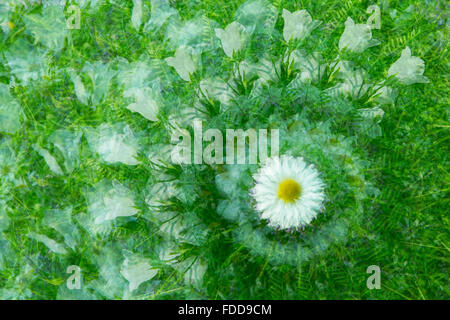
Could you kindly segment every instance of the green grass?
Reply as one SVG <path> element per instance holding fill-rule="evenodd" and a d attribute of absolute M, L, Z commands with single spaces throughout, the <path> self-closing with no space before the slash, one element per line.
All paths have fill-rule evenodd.
<path fill-rule="evenodd" d="M 70 264 L 82 268 L 83 284 L 92 283 L 82 297 L 122 299 L 125 281 L 119 273 L 123 260 L 123 249 L 147 258 L 160 271 L 152 281 L 144 283 L 133 298 L 154 299 L 188 298 L 229 299 L 448 299 L 450 295 L 448 280 L 449 256 L 448 137 L 448 19 L 443 2 L 409 0 L 405 1 L 381 1 L 382 28 L 372 33 L 382 44 L 350 57 L 368 70 L 374 79 L 384 79 L 387 68 L 398 59 L 403 48 L 408 45 L 414 54 L 425 61 L 425 74 L 430 83 L 400 86 L 396 104 L 383 106 L 385 114 L 380 123 L 381 135 L 373 138 L 361 137 L 355 150 L 359 157 L 370 162 L 365 176 L 381 192 L 364 200 L 364 216 L 359 225 L 351 229 L 346 242 L 332 244 L 325 253 L 297 266 L 275 265 L 232 240 L 231 233 L 238 227 L 215 214 L 219 193 L 214 186 L 214 178 L 223 168 L 174 168 L 188 204 L 171 201 L 167 209 L 182 213 L 185 219 L 201 226 L 190 230 L 194 236 L 207 229 L 206 241 L 197 246 L 186 243 L 181 249 L 186 258 L 202 256 L 208 266 L 202 285 L 193 285 L 184 279 L 185 266 L 175 267 L 158 262 L 157 249 L 166 239 L 159 234 L 158 222 L 145 201 L 151 185 L 157 181 L 158 175 L 147 159 L 148 150 L 157 143 L 167 143 L 170 137 L 161 122 L 151 122 L 123 107 L 128 104 L 115 79 L 105 99 L 94 108 L 78 102 L 70 77 L 64 71 L 65 67 L 80 70 L 86 61 L 114 62 L 117 57 L 125 57 L 131 62 L 145 56 L 158 60 L 172 55 L 161 29 L 153 34 L 136 31 L 130 24 L 132 5 L 102 4 L 95 13 L 82 9 L 81 30 L 71 30 L 63 49 L 49 60 L 50 75 L 25 85 L 19 84 L 9 91 L 21 106 L 25 116 L 20 129 L 16 134 L 0 134 L 0 139 L 7 140 L 16 155 L 15 162 L 7 165 L 0 164 L 0 216 L 7 214 L 9 225 L 3 230 L 0 218 L 0 298 L 49 299 L 75 297 L 78 293 L 62 290 L 68 277 L 66 270 Z M 81 130 L 85 127 L 126 122 L 137 135 L 141 164 L 134 166 L 105 164 L 91 151 L 84 136 L 80 142 L 79 164 L 73 172 L 56 176 L 31 146 L 36 143 L 47 149 L 62 165 L 64 157 L 48 140 L 56 129 Z M 106 236 L 89 234 L 76 219 L 86 215 L 88 207 L 84 191 L 104 179 L 117 180 L 130 189 L 135 198 L 138 215 L 118 225 Z M 278 11 L 307 9 L 314 19 L 323 21 L 318 37 L 327 62 L 333 59 L 348 15 L 359 23 L 365 22 L 370 1 L 271 1 Z M 47 210 L 66 208 L 72 206 L 72 216 L 81 236 L 76 248 L 65 255 L 56 254 L 41 243 L 27 237 L 30 232 L 43 234 L 59 243 L 65 242 L 63 236 L 42 222 Z M 169 1 L 185 20 L 192 19 L 201 11 L 223 28 L 233 21 L 234 13 L 244 1 L 187 1 Z M 35 40 L 26 30 L 22 16 L 40 12 L 41 7 L 16 6 L 11 18 L 15 28 L 0 37 L 0 83 L 9 84 L 11 71 L 5 62 L 5 53 L 17 39 Z M 193 83 L 183 84 L 171 68 L 155 67 L 158 77 L 165 77 L 176 84 L 168 92 L 160 117 L 164 119 L 177 112 L 177 96 L 184 102 L 192 98 Z M 381 267 L 381 290 L 370 290 L 366 288 L 367 268 L 370 264 Z M 209 126 L 218 128 L 241 121 L 227 118 L 223 125 L 218 119 Z M 207 67 L 229 69 L 231 64 L 225 60 L 222 64 Z M 395 20 L 388 14 L 395 8 L 402 19 Z M 340 135 L 351 131 L 345 126 L 335 129 Z M 280 14 L 275 28 L 282 31 L 283 21 Z M 246 50 L 249 55 L 258 54 L 256 45 Z M 279 46 L 271 48 L 277 55 L 285 49 Z M 347 114 L 338 123 L 352 122 Z M 5 179 L 12 171 L 14 175 L 13 182 Z M 259 109 L 256 105 L 253 116 L 258 117 Z M 264 126 L 270 121 L 258 119 Z M 109 268 L 104 274 L 101 266 Z M 150 17 L 147 11 L 143 21 Z"/>

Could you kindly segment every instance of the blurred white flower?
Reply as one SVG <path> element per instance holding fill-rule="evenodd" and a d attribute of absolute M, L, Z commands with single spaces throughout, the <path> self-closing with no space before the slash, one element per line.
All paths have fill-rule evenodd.
<path fill-rule="evenodd" d="M 129 165 L 136 165 L 140 163 L 136 158 L 138 149 L 138 142 L 129 126 L 121 123 L 118 123 L 114 125 L 104 123 L 97 128 L 86 128 L 86 138 L 91 149 L 95 152 L 97 152 L 103 161 L 109 163 L 115 163 L 120 162 Z"/>
<path fill-rule="evenodd" d="M 175 16 L 176 18 L 178 15 L 178 11 L 170 6 L 168 0 L 151 0 L 151 17 L 144 27 L 144 32 L 154 31 L 162 27 L 165 22 L 171 17 Z"/>
<path fill-rule="evenodd" d="M 131 21 L 134 28 L 138 31 L 142 22 L 143 9 L 142 0 L 133 0 L 133 7 Z"/>
<path fill-rule="evenodd" d="M 310 14 L 306 10 L 302 10 L 296 11 L 292 13 L 284 8 L 282 16 L 283 14 L 284 23 L 283 36 L 286 42 L 288 42 L 291 40 L 302 40 L 309 36 L 313 29 L 315 29 L 320 23 L 321 21 L 313 20 Z"/>
<path fill-rule="evenodd" d="M 153 268 L 145 258 L 136 255 L 129 251 L 125 251 L 124 254 L 126 258 L 122 264 L 120 272 L 124 278 L 128 280 L 129 284 L 129 291 L 133 291 L 137 289 L 142 283 L 147 281 L 153 278 L 158 272 L 158 270 Z"/>
<path fill-rule="evenodd" d="M 424 61 L 418 57 L 411 55 L 411 51 L 409 47 L 406 47 L 402 52 L 400 58 L 395 62 L 391 66 L 388 71 L 388 75 L 390 76 L 394 75 L 400 82 L 404 84 L 409 85 L 416 83 L 428 83 L 429 79 L 423 75 L 425 67 Z"/>
<path fill-rule="evenodd" d="M 98 183 L 90 190 L 86 194 L 88 202 L 88 211 L 90 214 L 92 219 L 91 221 L 96 224 L 102 224 L 110 220 L 113 220 L 119 217 L 126 217 L 136 215 L 139 211 L 135 206 L 134 197 L 133 192 L 121 184 L 117 181 L 102 180 Z"/>
<path fill-rule="evenodd" d="M 208 267 L 206 263 L 200 258 L 190 257 L 185 260 L 173 265 L 175 269 L 184 274 L 184 280 L 187 285 L 191 285 L 195 287 L 200 287 L 203 281 L 203 278 L 206 272 Z"/>
<path fill-rule="evenodd" d="M 36 232 L 31 232 L 26 236 L 37 241 L 41 242 L 49 249 L 53 252 L 60 254 L 67 254 L 67 251 L 63 245 L 48 237 L 44 235 L 35 233 Z"/>
<path fill-rule="evenodd" d="M 13 148 L 12 142 L 10 138 L 0 138 L 0 169 L 2 173 L 0 176 L 0 189 L 3 182 L 11 182 L 14 184 L 19 185 L 21 180 L 16 180 L 16 174 L 18 161 L 17 156 Z M 0 199 L 0 213 L 5 210 L 6 210 L 7 206 L 1 203 L 1 199 L 5 197 L 1 196 Z"/>
<path fill-rule="evenodd" d="M 0 199 L 0 206 L 1 204 L 0 211 L 0 232 L 1 232 L 8 229 L 9 225 L 10 227 L 11 220 L 7 214 L 5 209 L 6 203 L 5 201 Z M 0 151 L 1 152 L 1 149 Z M 1 157 L 1 154 L 0 155 Z"/>
<path fill-rule="evenodd" d="M 384 85 L 384 82 L 377 85 L 375 85 L 373 89 L 374 89 L 377 95 L 375 99 L 375 101 L 381 104 L 392 104 L 394 103 L 398 93 L 397 90 L 394 89 L 390 87 Z"/>
<path fill-rule="evenodd" d="M 254 33 L 252 32 L 269 34 L 273 31 L 278 15 L 278 10 L 267 0 L 249 0 L 242 4 L 238 9 L 235 14 L 235 19 L 244 26 L 248 33 Z"/>
<path fill-rule="evenodd" d="M 321 78 L 325 70 L 325 64 L 319 65 L 319 58 L 318 54 L 308 55 L 305 53 L 298 50 L 294 50 L 291 54 L 290 58 L 290 62 L 294 62 L 295 67 L 300 70 L 300 71 L 297 77 L 298 80 L 304 83 L 318 82 Z"/>
<path fill-rule="evenodd" d="M 67 130 L 63 129 L 59 129 L 52 133 L 52 134 L 49 138 L 49 142 L 53 143 L 58 150 L 60 151 L 64 158 L 64 164 L 67 172 L 70 174 L 79 163 L 79 153 L 80 141 L 82 136 L 82 132 L 72 131 Z"/>
<path fill-rule="evenodd" d="M 207 49 L 212 49 L 217 47 L 217 42 L 214 38 L 214 28 L 218 26 L 217 22 L 209 19 L 204 15 L 198 15 L 193 19 L 185 21 L 180 21 L 181 19 L 177 13 L 173 18 L 171 22 L 167 24 L 166 38 L 169 42 L 168 47 L 174 49 L 178 48 L 181 46 L 186 46 L 191 50 L 190 53 L 195 54 L 199 54 Z"/>
<path fill-rule="evenodd" d="M 234 21 L 225 28 L 225 30 L 218 28 L 215 29 L 215 33 L 217 37 L 221 40 L 223 50 L 228 57 L 232 58 L 234 53 L 238 53 L 242 48 L 246 39 L 245 29 L 239 22 Z"/>
<path fill-rule="evenodd" d="M 11 12 L 9 11 L 12 11 L 12 5 L 7 2 L 5 3 L 0 3 L 0 26 L 5 33 L 8 33 L 12 26 L 13 26 L 11 22 L 10 21 Z"/>
<path fill-rule="evenodd" d="M 359 109 L 358 111 L 361 115 L 363 117 L 369 119 L 377 119 L 377 123 L 380 122 L 383 117 L 385 112 L 379 107 L 378 106 L 371 108 L 367 108 Z"/>
<path fill-rule="evenodd" d="M 190 75 L 196 71 L 196 67 L 191 55 L 190 55 L 188 51 L 188 47 L 182 46 L 177 48 L 174 57 L 170 57 L 165 59 L 166 63 L 170 66 L 174 67 L 176 71 L 182 79 L 186 81 L 190 81 Z"/>
<path fill-rule="evenodd" d="M 339 61 L 335 67 L 338 71 L 337 76 L 341 81 L 341 82 L 334 86 L 325 90 L 334 96 L 341 95 L 355 99 L 362 97 L 367 92 L 370 87 L 370 85 L 364 81 L 367 79 L 367 75 L 364 69 L 354 68 L 352 63 L 349 61 Z"/>
<path fill-rule="evenodd" d="M 48 74 L 47 52 L 37 46 L 33 46 L 24 39 L 20 38 L 12 44 L 4 53 L 8 66 L 11 70 L 11 73 L 21 81 L 23 85 L 27 85 L 32 81 L 40 80 L 41 79 Z"/>
<path fill-rule="evenodd" d="M 90 93 L 88 93 L 82 81 L 80 76 L 78 75 L 74 69 L 69 68 L 66 70 L 72 82 L 73 82 L 75 93 L 79 101 L 83 103 L 84 105 L 88 105 L 89 103 Z"/>
<path fill-rule="evenodd" d="M 370 47 L 378 45 L 380 43 L 378 40 L 372 39 L 372 34 L 370 25 L 364 24 L 355 24 L 353 20 L 349 16 L 345 23 L 345 29 L 339 41 L 339 49 L 341 50 L 346 49 L 358 53 L 362 52 L 366 49 Z"/>
<path fill-rule="evenodd" d="M 117 82 L 123 89 L 125 91 L 132 88 L 142 88 L 159 82 L 159 79 L 155 78 L 151 76 L 155 71 L 152 65 L 152 61 L 141 55 L 137 61 L 130 62 L 126 59 L 122 57 L 117 57 Z"/>
<path fill-rule="evenodd" d="M 18 102 L 10 94 L 8 85 L 0 83 L 0 132 L 4 132 L 8 133 L 13 134 L 19 130 L 21 126 L 21 119 L 23 115 L 22 109 Z"/>
<path fill-rule="evenodd" d="M 35 39 L 51 50 L 58 52 L 64 47 L 65 38 L 70 34 L 66 24 L 66 20 L 62 6 L 54 5 L 52 6 L 44 6 L 42 10 L 42 14 L 37 14 L 25 15 L 23 18 L 26 28 L 26 32 L 31 33 Z"/>
<path fill-rule="evenodd" d="M 97 217 L 95 220 L 96 223 L 102 223 L 103 221 L 110 220 L 114 219 L 118 217 L 125 217 L 135 215 L 138 211 L 135 207 L 134 199 L 127 194 L 123 196 L 120 192 L 115 189 L 113 189 L 105 195 L 103 199 L 105 208 L 105 215 Z"/>
<path fill-rule="evenodd" d="M 86 105 L 92 104 L 94 107 L 104 101 L 107 95 L 112 78 L 116 75 L 116 71 L 112 70 L 109 63 L 103 63 L 100 61 L 96 61 L 91 64 L 88 60 L 85 64 L 81 72 L 86 74 L 91 79 L 91 85 L 87 87 L 83 83 L 81 76 L 77 74 L 74 69 L 68 68 L 66 70 L 70 77 L 74 85 L 76 95 L 80 102 Z"/>
<path fill-rule="evenodd" d="M 93 88 L 91 95 L 91 100 L 92 104 L 96 105 L 104 101 L 107 95 L 109 88 L 110 83 L 112 78 L 116 75 L 116 71 L 112 70 L 109 63 L 103 63 L 100 61 L 95 61 L 94 63 L 86 62 L 82 70 L 82 72 L 87 74 L 91 80 Z"/>
<path fill-rule="evenodd" d="M 156 121 L 158 120 L 157 116 L 159 111 L 159 105 L 157 101 L 157 94 L 152 88 L 146 87 L 148 88 L 131 88 L 124 92 L 124 97 L 131 97 L 135 98 L 135 102 L 127 106 L 130 111 L 139 113 L 140 114 L 147 119 L 151 121 Z"/>
<path fill-rule="evenodd" d="M 48 152 L 48 150 L 42 148 L 37 144 L 33 144 L 33 148 L 38 154 L 42 156 L 52 172 L 59 175 L 64 175 L 64 173 L 54 157 Z"/>
<path fill-rule="evenodd" d="M 64 209 L 51 209 L 45 210 L 44 215 L 42 222 L 45 226 L 52 228 L 63 236 L 65 244 L 70 248 L 75 249 L 80 240 L 80 234 L 72 219 L 72 207 L 70 206 Z"/>
<path fill-rule="evenodd" d="M 179 195 L 179 191 L 176 187 L 175 183 L 172 181 L 168 181 L 166 182 L 160 182 L 150 185 L 148 189 L 147 195 L 145 200 L 147 205 L 152 209 L 157 208 L 161 206 L 172 197 L 176 197 Z"/>
<path fill-rule="evenodd" d="M 200 85 L 200 95 L 205 95 L 209 99 L 214 99 L 219 101 L 225 106 L 229 106 L 231 102 L 235 96 L 235 94 L 226 82 L 218 78 L 209 78 L 201 80 Z"/>

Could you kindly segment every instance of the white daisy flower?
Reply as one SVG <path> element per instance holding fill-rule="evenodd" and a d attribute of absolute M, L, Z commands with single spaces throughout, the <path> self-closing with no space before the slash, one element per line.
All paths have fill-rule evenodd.
<path fill-rule="evenodd" d="M 309 165 L 301 158 L 295 158 L 291 156 L 270 157 L 254 176 L 255 182 L 255 186 L 250 192 L 256 202 L 256 210 L 260 212 L 262 219 L 267 219 L 270 226 L 284 229 L 304 227 L 314 219 L 323 207 L 323 201 L 325 197 L 324 190 L 324 185 L 317 170 L 313 165 Z"/>

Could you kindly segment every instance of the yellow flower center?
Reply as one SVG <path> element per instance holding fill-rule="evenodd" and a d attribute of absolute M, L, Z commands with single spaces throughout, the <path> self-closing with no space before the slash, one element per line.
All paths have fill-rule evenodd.
<path fill-rule="evenodd" d="M 296 201 L 300 197 L 301 191 L 301 186 L 293 179 L 289 178 L 284 180 L 279 184 L 277 196 L 278 195 L 279 200 L 280 199 L 287 203 L 292 203 Z"/>
<path fill-rule="evenodd" d="M 8 23 L 9 28 L 12 29 L 14 28 L 14 23 L 10 21 Z"/>

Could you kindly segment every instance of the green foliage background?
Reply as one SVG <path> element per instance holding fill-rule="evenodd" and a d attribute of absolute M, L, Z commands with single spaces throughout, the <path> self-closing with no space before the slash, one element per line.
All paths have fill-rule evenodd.
<path fill-rule="evenodd" d="M 387 106 L 381 124 L 382 134 L 366 144 L 368 158 L 372 163 L 367 174 L 380 192 L 379 196 L 370 200 L 373 211 L 353 233 L 350 242 L 331 246 L 327 253 L 297 267 L 270 264 L 262 258 L 253 256 L 244 247 L 228 242 L 225 224 L 208 215 L 212 207 L 196 208 L 204 215 L 210 231 L 204 256 L 209 266 L 201 288 L 186 284 L 182 272 L 162 265 L 156 279 L 133 298 L 153 299 L 194 298 L 223 299 L 448 299 L 449 236 L 448 161 L 448 14 L 442 1 L 381 1 L 382 27 L 373 34 L 382 44 L 370 49 L 370 55 L 360 57 L 375 67 L 369 72 L 375 77 L 384 78 L 384 69 L 397 60 L 402 49 L 407 46 L 426 62 L 425 74 L 431 83 L 401 87 L 396 104 Z M 0 166 L 0 172 L 5 178 L 10 172 L 26 181 L 20 187 L 0 185 L 0 202 L 10 221 L 0 240 L 0 297 L 34 299 L 78 298 L 61 290 L 68 276 L 66 269 L 69 264 L 82 267 L 84 284 L 96 280 L 99 275 L 100 258 L 104 252 L 115 252 L 115 246 L 120 242 L 119 255 L 124 248 L 147 257 L 153 257 L 152 248 L 159 243 L 157 228 L 148 217 L 150 210 L 144 201 L 148 184 L 152 179 L 152 169 L 142 152 L 143 163 L 137 166 L 107 165 L 94 158 L 85 141 L 81 143 L 80 164 L 72 173 L 65 176 L 55 176 L 39 155 L 30 147 L 36 143 L 45 146 L 51 133 L 60 128 L 75 129 L 105 123 L 126 122 L 137 132 L 160 132 L 160 124 L 151 122 L 125 109 L 120 89 L 114 83 L 105 101 L 94 109 L 84 106 L 77 101 L 70 77 L 56 73 L 25 86 L 17 85 L 10 92 L 22 107 L 25 120 L 16 135 L 0 134 L 0 138 L 9 138 L 18 156 L 13 164 Z M 71 30 L 71 39 L 60 52 L 55 53 L 50 66 L 54 70 L 69 68 L 80 69 L 85 61 L 109 61 L 122 56 L 134 62 L 144 53 L 154 60 L 172 56 L 161 39 L 135 30 L 130 23 L 133 1 L 107 1 L 94 13 L 82 10 L 81 30 Z M 41 233 L 62 243 L 62 236 L 42 223 L 45 209 L 72 207 L 74 217 L 88 210 L 84 190 L 105 178 L 120 181 L 133 190 L 140 213 L 136 219 L 115 228 L 108 238 L 91 238 L 82 230 L 80 244 L 68 255 L 62 258 L 37 241 L 25 236 L 31 232 Z M 319 34 L 330 47 L 336 47 L 348 15 L 361 24 L 368 16 L 366 10 L 372 1 L 311 0 L 307 1 L 271 1 L 279 11 L 307 9 L 314 19 L 324 21 Z M 220 0 L 188 1 L 171 1 L 183 19 L 191 19 L 201 11 L 209 18 L 219 23 L 222 28 L 232 22 L 234 13 L 244 1 L 239 0 L 225 1 Z M 29 6 L 17 5 L 12 15 L 13 29 L 0 37 L 0 53 L 4 60 L 4 54 L 18 38 L 34 41 L 26 31 L 23 16 L 42 10 L 40 5 Z M 381 290 L 368 290 L 366 267 L 378 264 L 382 271 Z M 95 298 L 123 298 L 120 292 L 107 289 L 121 282 L 119 274 L 110 279 L 114 284 L 103 283 L 104 294 L 92 293 Z M 184 176 L 197 179 L 199 185 L 210 183 L 215 173 L 207 171 Z M 0 66 L 0 82 L 7 84 L 11 77 L 9 68 L 3 62 Z M 158 139 L 156 134 L 140 136 L 140 142 L 149 145 Z M 110 261 L 120 269 L 121 260 L 113 255 Z M 389 13 L 395 9 L 402 19 L 394 20 Z M 229 274 L 224 267 L 231 263 L 237 267 Z M 164 110 L 162 117 L 170 115 L 170 110 Z M 280 15 L 276 27 L 282 27 Z M 219 196 L 204 193 L 205 198 Z M 175 88 L 181 96 L 183 88 Z M 58 161 L 63 158 L 54 151 Z"/>

